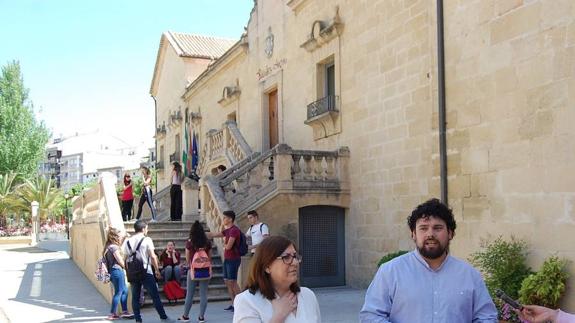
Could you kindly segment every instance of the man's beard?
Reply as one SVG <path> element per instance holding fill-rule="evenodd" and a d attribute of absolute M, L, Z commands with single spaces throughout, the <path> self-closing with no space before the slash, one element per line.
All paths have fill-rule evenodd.
<path fill-rule="evenodd" d="M 449 241 L 448 241 L 446 246 L 443 246 L 438 240 L 432 239 L 428 239 L 428 240 L 424 242 L 422 247 L 417 246 L 417 249 L 422 256 L 428 259 L 435 259 L 439 258 L 444 255 L 447 251 L 449 247 Z M 431 241 L 435 243 L 436 243 L 436 247 L 432 249 L 428 249 L 425 245 L 427 241 Z"/>

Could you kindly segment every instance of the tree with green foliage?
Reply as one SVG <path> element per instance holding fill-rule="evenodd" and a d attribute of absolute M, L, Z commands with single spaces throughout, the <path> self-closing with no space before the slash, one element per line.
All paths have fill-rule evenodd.
<path fill-rule="evenodd" d="M 55 187 L 55 183 L 50 178 L 46 178 L 42 176 L 37 176 L 34 178 L 25 180 L 24 184 L 20 185 L 16 190 L 17 198 L 13 206 L 14 209 L 22 213 L 26 213 L 30 212 L 32 202 L 36 200 L 39 204 L 38 214 L 40 221 L 45 221 L 56 209 L 58 213 L 63 211 L 58 210 L 58 205 L 62 203 L 63 195 L 61 191 Z"/>
<path fill-rule="evenodd" d="M 10 172 L 5 174 L 0 174 L 0 226 L 5 225 L 7 215 L 12 209 L 13 204 L 16 198 L 15 189 L 18 177 L 16 173 Z"/>
<path fill-rule="evenodd" d="M 25 88 L 19 64 L 16 60 L 2 67 L 0 79 L 0 174 L 5 174 L 11 171 L 21 174 L 26 177 L 34 176 L 37 172 L 39 163 L 43 160 L 45 148 L 49 138 L 49 133 L 43 122 L 38 122 L 35 117 L 33 106 L 28 97 L 29 90 Z"/>

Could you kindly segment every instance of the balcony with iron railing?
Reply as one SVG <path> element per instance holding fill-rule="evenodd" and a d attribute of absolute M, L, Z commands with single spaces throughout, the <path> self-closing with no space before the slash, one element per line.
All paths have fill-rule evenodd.
<path fill-rule="evenodd" d="M 166 135 L 167 131 L 167 130 L 164 122 L 162 125 L 158 125 L 156 129 L 156 135 L 157 137 L 161 137 Z"/>
<path fill-rule="evenodd" d="M 169 155 L 169 162 L 171 163 L 176 162 L 180 162 L 180 156 L 178 152 L 174 152 L 174 153 Z"/>
<path fill-rule="evenodd" d="M 325 97 L 311 103 L 307 107 L 307 120 L 309 120 L 322 115 L 326 113 L 333 112 L 338 112 L 337 108 L 337 104 L 338 96 L 333 95 L 329 95 Z"/>
<path fill-rule="evenodd" d="M 304 123 L 312 127 L 314 131 L 314 139 L 317 140 L 340 132 L 339 109 L 339 97 L 335 95 L 328 95 L 307 105 L 307 118 Z"/>

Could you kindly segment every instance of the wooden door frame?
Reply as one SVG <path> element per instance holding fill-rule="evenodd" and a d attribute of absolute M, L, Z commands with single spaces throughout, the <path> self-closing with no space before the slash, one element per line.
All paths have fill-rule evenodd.
<path fill-rule="evenodd" d="M 268 101 L 268 119 L 267 117 L 268 123 L 268 135 L 267 133 L 269 143 L 268 147 L 271 149 L 280 142 L 279 139 L 279 91 L 276 89 L 271 91 L 267 93 Z M 275 129 L 275 142 L 274 144 L 272 139 L 274 132 L 274 127 Z M 271 118 L 270 112 L 275 113 L 275 118 Z M 273 102 L 275 105 L 275 109 L 270 109 Z M 275 99 L 275 103 L 273 101 L 272 94 L 273 92 Z"/>
<path fill-rule="evenodd" d="M 280 88 L 280 84 L 276 83 L 266 88 L 262 91 L 261 100 L 261 146 L 261 151 L 265 151 L 269 149 L 270 145 L 269 130 L 269 94 L 274 91 L 277 91 L 277 128 L 278 143 L 283 143 L 283 129 L 282 125 L 283 121 L 282 114 L 282 92 Z"/>

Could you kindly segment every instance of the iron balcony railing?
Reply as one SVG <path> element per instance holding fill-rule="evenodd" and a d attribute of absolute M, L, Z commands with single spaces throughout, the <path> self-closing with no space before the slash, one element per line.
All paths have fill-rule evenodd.
<path fill-rule="evenodd" d="M 330 111 L 337 111 L 337 104 L 338 96 L 334 95 L 328 95 L 328 96 L 308 104 L 307 109 L 307 118 L 308 120 Z"/>
<path fill-rule="evenodd" d="M 329 95 L 325 97 L 311 103 L 307 105 L 307 118 L 308 120 L 312 118 L 316 117 L 330 111 L 337 111 L 337 105 L 338 95 Z"/>

